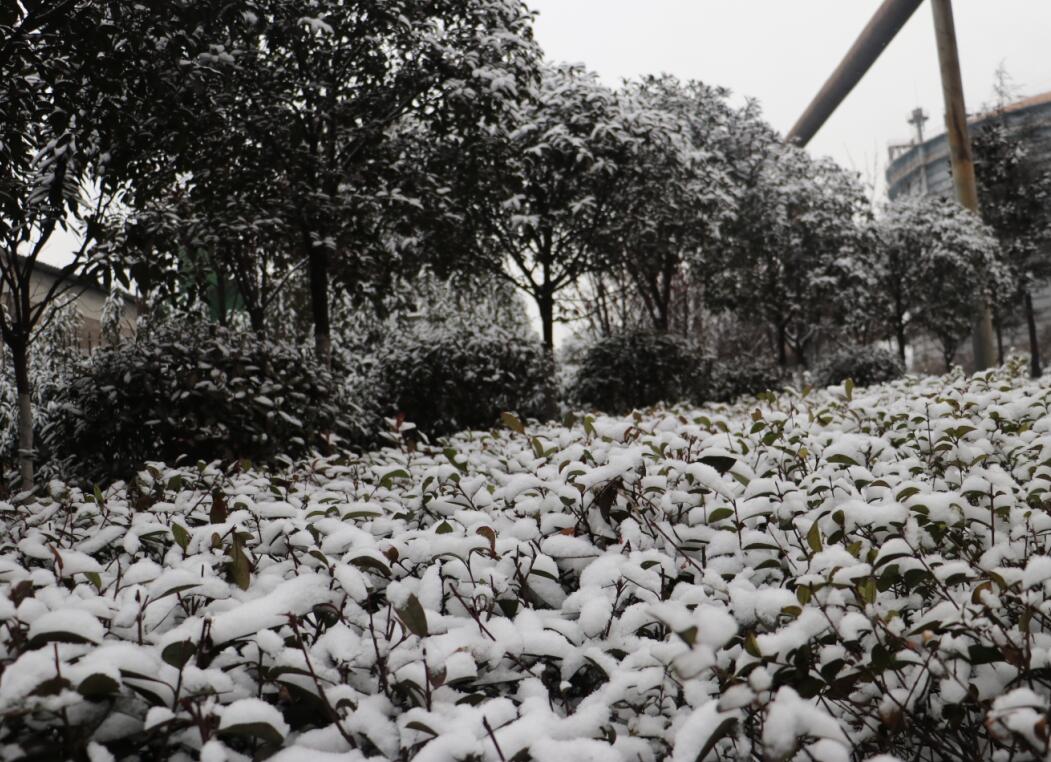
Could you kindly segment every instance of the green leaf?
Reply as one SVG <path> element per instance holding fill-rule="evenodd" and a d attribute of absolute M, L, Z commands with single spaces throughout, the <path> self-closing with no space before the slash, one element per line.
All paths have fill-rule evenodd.
<path fill-rule="evenodd" d="M 729 471 L 737 461 L 736 458 L 720 455 L 708 455 L 698 458 L 700 462 L 710 466 L 716 470 L 722 475 Z"/>
<path fill-rule="evenodd" d="M 120 687 L 118 682 L 111 677 L 101 673 L 94 673 L 83 679 L 78 686 L 77 691 L 88 700 L 97 700 L 114 694 L 118 692 Z"/>
<path fill-rule="evenodd" d="M 350 563 L 366 571 L 371 571 L 389 579 L 391 575 L 390 569 L 382 562 L 371 556 L 364 555 L 351 559 Z"/>
<path fill-rule="evenodd" d="M 734 515 L 734 511 L 730 508 L 723 507 L 713 510 L 708 517 L 708 523 L 714 523 L 730 517 Z"/>
<path fill-rule="evenodd" d="M 180 670 L 196 653 L 197 645 L 188 640 L 186 641 L 178 641 L 171 643 L 164 648 L 161 655 L 163 660 L 168 664 Z"/>
<path fill-rule="evenodd" d="M 174 522 L 171 526 L 171 532 L 174 540 L 184 553 L 186 552 L 191 536 L 187 529 L 180 524 Z"/>
<path fill-rule="evenodd" d="M 227 504 L 222 492 L 216 490 L 213 495 L 209 516 L 210 523 L 215 524 L 220 524 L 225 522 L 228 515 Z"/>
<path fill-rule="evenodd" d="M 428 626 L 425 612 L 417 597 L 413 594 L 410 594 L 404 606 L 397 609 L 397 613 L 401 621 L 409 631 L 421 638 L 428 636 Z"/>
<path fill-rule="evenodd" d="M 242 590 L 247 590 L 250 584 L 251 574 L 251 566 L 247 556 L 243 550 L 243 541 L 238 533 L 235 532 L 232 541 L 230 549 L 230 560 L 228 564 L 228 570 L 231 581 L 238 585 Z"/>
<path fill-rule="evenodd" d="M 501 423 L 507 428 L 521 434 L 525 434 L 525 428 L 522 422 L 513 414 L 509 412 L 503 412 L 500 416 Z"/>
<path fill-rule="evenodd" d="M 94 642 L 78 633 L 63 631 L 47 631 L 39 634 L 32 638 L 28 644 L 30 649 L 35 649 L 47 644 L 57 642 L 80 644 L 86 644 Z"/>
<path fill-rule="evenodd" d="M 871 669 L 875 672 L 882 672 L 889 668 L 893 662 L 893 656 L 884 645 L 878 643 L 873 646 L 871 653 L 870 664 Z"/>
<path fill-rule="evenodd" d="M 427 733 L 433 736 L 437 737 L 439 734 L 428 726 L 419 721 L 415 720 L 407 723 L 404 727 Z"/>
<path fill-rule="evenodd" d="M 393 485 L 395 479 L 409 479 L 410 475 L 408 471 L 402 468 L 395 468 L 385 473 L 381 478 L 380 485 L 386 489 L 390 489 Z"/>
<path fill-rule="evenodd" d="M 860 464 L 852 458 L 843 454 L 834 454 L 826 459 L 828 463 L 833 463 L 850 466 L 859 466 Z"/>
<path fill-rule="evenodd" d="M 37 696 L 52 696 L 60 694 L 62 690 L 73 687 L 65 677 L 55 676 L 45 680 L 39 684 L 31 691 L 30 695 Z"/>
<path fill-rule="evenodd" d="M 817 522 L 815 521 L 808 532 L 806 538 L 808 545 L 814 553 L 822 552 L 820 551 L 823 549 L 820 528 Z"/>
<path fill-rule="evenodd" d="M 361 519 L 373 519 L 382 516 L 382 512 L 375 510 L 359 510 L 355 511 L 351 511 L 343 515 L 341 519 L 345 521 Z"/>
<path fill-rule="evenodd" d="M 533 451 L 537 458 L 543 458 L 545 454 L 544 448 L 542 443 L 539 438 L 535 436 L 531 438 L 531 446 Z"/>
<path fill-rule="evenodd" d="M 875 579 L 870 577 L 864 582 L 858 585 L 857 589 L 860 596 L 863 601 L 868 604 L 873 604 L 876 600 L 878 592 L 877 583 Z"/>
<path fill-rule="evenodd" d="M 559 583 L 559 579 L 553 574 L 544 570 L 538 569 L 534 567 L 530 570 L 529 574 L 539 576 Z"/>
<path fill-rule="evenodd" d="M 463 473 L 467 471 L 466 465 L 458 460 L 459 453 L 453 448 L 447 447 L 443 449 L 443 453 L 453 466 Z"/>
<path fill-rule="evenodd" d="M 919 488 L 915 486 L 909 486 L 898 492 L 895 498 L 897 501 L 901 502 L 920 492 Z"/>
<path fill-rule="evenodd" d="M 972 665 L 992 664 L 1006 661 L 1004 653 L 1001 649 L 993 646 L 980 644 L 976 644 L 968 646 L 968 658 Z"/>
<path fill-rule="evenodd" d="M 852 378 L 848 378 L 844 383 L 845 393 L 846 398 L 848 402 L 853 400 L 853 393 L 855 388 L 855 384 Z"/>
<path fill-rule="evenodd" d="M 218 735 L 222 737 L 252 737 L 257 738 L 270 745 L 279 746 L 283 743 L 284 738 L 278 730 L 268 723 L 264 722 L 252 722 L 233 725 L 219 730 Z"/>

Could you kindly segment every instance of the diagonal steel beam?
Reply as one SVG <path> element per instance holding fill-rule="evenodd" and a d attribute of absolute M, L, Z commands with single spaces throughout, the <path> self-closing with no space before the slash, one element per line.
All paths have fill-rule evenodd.
<path fill-rule="evenodd" d="M 786 141 L 805 146 L 862 78 L 883 51 L 921 4 L 924 0 L 885 0 L 861 33 L 842 61 L 786 136 Z"/>

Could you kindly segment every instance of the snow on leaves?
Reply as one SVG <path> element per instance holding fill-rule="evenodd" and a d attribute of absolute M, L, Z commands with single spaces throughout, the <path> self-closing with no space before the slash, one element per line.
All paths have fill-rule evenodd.
<path fill-rule="evenodd" d="M 436 446 L 309 461 L 288 472 L 152 466 L 133 481 L 89 494 L 58 482 L 31 505 L 0 504 L 0 717 L 0 740 L 11 753 L 66 756 L 90 742 L 94 755 L 227 758 L 278 752 L 277 760 L 341 754 L 343 759 L 621 760 L 788 759 L 849 760 L 887 753 L 910 759 L 921 746 L 946 759 L 1014 750 L 1016 760 L 1045 758 L 1047 750 L 1051 524 L 1045 505 L 1051 474 L 1051 391 L 1005 371 L 966 379 L 905 380 L 865 390 L 840 387 L 703 410 L 657 409 L 623 418 L 589 417 L 545 427 L 507 415 L 500 430 L 460 434 Z"/>

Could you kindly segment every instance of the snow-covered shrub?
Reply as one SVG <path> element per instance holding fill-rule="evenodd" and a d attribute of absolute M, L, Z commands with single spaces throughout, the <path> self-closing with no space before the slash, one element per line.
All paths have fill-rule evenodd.
<path fill-rule="evenodd" d="M 333 375 L 298 349 L 205 324 L 177 321 L 144 333 L 121 346 L 101 348 L 86 359 L 73 377 L 50 399 L 43 440 L 68 474 L 94 480 L 128 475 L 151 459 L 172 462 L 183 456 L 195 461 L 247 459 L 264 463 L 280 455 L 297 456 L 328 445 L 334 437 L 353 437 L 356 430 L 346 421 Z"/>
<path fill-rule="evenodd" d="M 698 364 L 689 346 L 678 337 L 646 330 L 626 331 L 597 339 L 582 349 L 567 395 L 574 403 L 610 413 L 621 413 L 651 406 L 662 401 L 672 403 L 683 400 Z"/>
<path fill-rule="evenodd" d="M 850 378 L 857 386 L 865 386 L 892 381 L 904 375 L 904 370 L 897 353 L 884 347 L 874 345 L 846 347 L 835 351 L 816 368 L 814 376 L 816 383 L 821 386 L 829 386 L 839 384 Z"/>
<path fill-rule="evenodd" d="M 737 359 L 729 358 L 706 360 L 695 377 L 692 386 L 692 399 L 696 402 L 730 402 L 744 396 L 753 396 L 763 392 L 780 389 L 786 382 L 784 370 L 771 363 L 746 357 Z"/>
<path fill-rule="evenodd" d="M 524 417 L 543 417 L 554 395 L 554 372 L 546 351 L 536 339 L 496 325 L 467 332 L 457 325 L 441 326 L 422 323 L 398 336 L 391 336 L 381 345 L 378 363 L 379 396 L 387 416 L 402 415 L 427 435 L 439 436 L 466 429 L 489 428 L 498 422 L 501 412 L 514 411 Z"/>
<path fill-rule="evenodd" d="M 1020 366 L 972 377 L 912 378 L 867 388 L 785 392 L 713 410 L 655 409 L 623 418 L 587 416 L 569 426 L 535 425 L 457 435 L 440 444 L 307 459 L 286 472 L 150 465 L 129 484 L 89 492 L 55 481 L 27 504 L 0 503 L 0 746 L 4 759 L 239 759 L 452 760 L 767 761 L 930 760 L 1047 760 L 1049 750 L 1051 612 L 1051 386 L 1025 380 Z"/>

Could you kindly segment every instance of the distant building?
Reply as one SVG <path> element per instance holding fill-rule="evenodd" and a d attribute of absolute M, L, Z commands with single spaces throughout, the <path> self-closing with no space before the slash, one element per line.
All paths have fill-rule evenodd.
<path fill-rule="evenodd" d="M 886 171 L 887 193 L 891 200 L 904 196 L 932 194 L 952 198 L 954 191 L 947 138 L 944 132 L 928 139 L 924 137 L 924 125 L 928 117 L 919 109 L 913 112 L 909 121 L 916 131 L 916 137 L 908 143 L 894 144 L 889 147 L 889 163 Z M 1051 171 L 1051 91 L 1010 104 L 999 112 L 985 112 L 969 117 L 968 123 L 972 132 L 990 120 L 1006 117 L 1008 125 L 1026 125 L 1033 141 L 1033 160 Z M 1051 287 L 1034 294 L 1042 356 L 1047 360 L 1051 354 Z M 917 370 L 941 371 L 942 367 L 941 355 L 933 343 L 921 337 L 914 341 L 912 366 Z M 1028 351 L 1028 339 L 1023 325 L 1004 330 L 1005 354 Z M 972 349 L 968 340 L 960 348 L 956 361 L 966 366 L 972 360 Z"/>
<path fill-rule="evenodd" d="M 70 287 L 63 300 L 72 297 L 80 315 L 79 340 L 81 347 L 86 350 L 98 346 L 102 341 L 102 317 L 104 305 L 110 294 L 98 283 L 88 278 L 75 276 L 68 282 Z M 49 265 L 38 260 L 34 265 L 31 277 L 31 301 L 35 303 L 44 296 L 53 285 L 60 274 L 61 268 Z M 139 313 L 138 302 L 129 294 L 124 301 L 123 312 L 120 322 L 121 335 L 129 336 L 133 333 Z M 11 299 L 9 292 L 4 292 L 3 300 Z"/>

